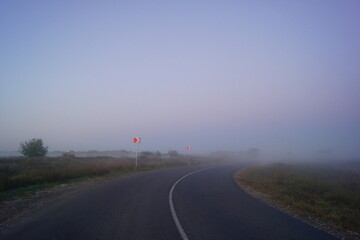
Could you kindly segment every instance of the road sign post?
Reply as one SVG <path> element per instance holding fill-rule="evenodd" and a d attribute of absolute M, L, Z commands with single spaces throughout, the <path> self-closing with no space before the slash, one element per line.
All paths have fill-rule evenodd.
<path fill-rule="evenodd" d="M 136 156 L 135 165 L 135 169 L 137 169 L 138 161 L 138 144 L 136 144 Z"/>
<path fill-rule="evenodd" d="M 134 136 L 133 141 L 136 145 L 136 154 L 135 165 L 135 169 L 137 169 L 138 163 L 138 145 L 141 141 L 141 138 L 139 137 L 135 137 Z"/>
<path fill-rule="evenodd" d="M 187 146 L 184 148 L 188 151 L 192 150 L 191 149 L 191 146 Z M 188 157 L 188 166 L 190 166 L 190 157 Z"/>

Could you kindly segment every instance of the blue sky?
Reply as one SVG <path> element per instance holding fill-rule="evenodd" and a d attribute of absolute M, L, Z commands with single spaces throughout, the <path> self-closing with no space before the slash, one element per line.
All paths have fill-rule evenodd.
<path fill-rule="evenodd" d="M 312 152 L 318 149 L 331 148 L 339 154 L 360 155 L 360 14 L 360 3 L 356 1 L 320 1 L 1 1 L 0 9 L 0 151 L 17 150 L 20 142 L 35 137 L 42 138 L 50 150 L 133 149 L 132 137 L 142 137 L 141 149 L 167 151 L 171 148 L 182 152 L 185 145 L 191 145 L 194 152 L 199 153 L 218 150 L 236 151 L 255 146 L 266 152 Z"/>

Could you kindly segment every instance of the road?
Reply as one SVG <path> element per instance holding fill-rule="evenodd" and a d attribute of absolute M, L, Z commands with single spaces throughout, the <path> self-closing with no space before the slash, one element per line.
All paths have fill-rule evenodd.
<path fill-rule="evenodd" d="M 31 220 L 27 220 L 6 232 L 0 235 L 0 239 L 34 239 L 38 240 L 45 239 L 57 240 L 68 239 L 86 240 L 119 239 L 130 240 L 134 239 L 195 240 L 212 240 L 241 239 L 245 240 L 260 239 L 272 240 L 291 239 L 296 240 L 300 239 L 315 240 L 327 239 L 331 240 L 336 238 L 270 207 L 254 199 L 239 188 L 232 179 L 232 174 L 243 164 L 229 164 L 217 166 L 176 168 L 141 173 L 123 177 L 94 188 L 83 191 L 53 206 L 45 207 L 38 212 Z"/>

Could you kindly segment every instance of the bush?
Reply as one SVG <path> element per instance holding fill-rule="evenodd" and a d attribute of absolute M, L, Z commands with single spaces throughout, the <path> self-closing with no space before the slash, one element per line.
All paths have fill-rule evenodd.
<path fill-rule="evenodd" d="M 30 140 L 20 144 L 20 150 L 23 155 L 29 157 L 43 157 L 47 154 L 48 148 L 49 147 L 44 147 L 42 139 L 38 139 L 34 138 Z"/>

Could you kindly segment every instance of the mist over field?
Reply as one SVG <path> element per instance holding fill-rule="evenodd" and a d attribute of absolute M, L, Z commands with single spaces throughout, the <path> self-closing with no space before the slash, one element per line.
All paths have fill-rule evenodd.
<path fill-rule="evenodd" d="M 185 154 L 185 146 L 192 146 L 191 154 L 205 154 L 221 151 L 240 155 L 252 148 L 260 149 L 259 159 L 360 159 L 360 153 L 360 14 L 360 3 L 356 1 L 241 2 L 233 1 L 189 1 L 165 2 L 103 1 L 99 2 L 75 1 L 50 2 L 46 1 L 8 1 L 0 4 L 0 152 L 18 151 L 20 143 L 32 138 L 41 138 L 50 151 L 120 150 L 135 151 L 136 147 L 132 141 L 132 137 L 141 137 L 140 151 L 159 151 L 165 153 L 172 149 Z"/>

